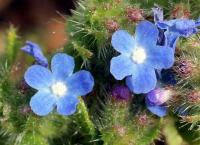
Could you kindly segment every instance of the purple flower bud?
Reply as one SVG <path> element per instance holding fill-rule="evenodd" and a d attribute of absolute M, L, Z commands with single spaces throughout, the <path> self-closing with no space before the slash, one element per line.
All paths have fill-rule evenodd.
<path fill-rule="evenodd" d="M 29 88 L 30 90 L 30 87 L 26 82 L 24 79 L 22 80 L 21 80 L 18 87 L 21 93 L 24 94 L 26 93 Z"/>
<path fill-rule="evenodd" d="M 32 112 L 30 107 L 28 106 L 24 106 L 20 108 L 20 110 L 21 114 L 26 115 L 27 115 L 31 112 Z"/>
<path fill-rule="evenodd" d="M 113 20 L 107 20 L 105 23 L 107 30 L 110 30 L 108 31 L 113 32 L 119 29 L 119 23 Z"/>
<path fill-rule="evenodd" d="M 191 14 L 190 15 L 189 9 L 186 7 L 187 6 L 182 3 L 180 3 L 176 5 L 175 6 L 172 11 L 171 13 L 171 17 L 174 18 L 189 18 Z"/>
<path fill-rule="evenodd" d="M 193 64 L 191 60 L 188 60 L 185 59 L 178 61 L 174 67 L 175 72 L 180 76 L 183 77 L 187 77 L 191 75 L 193 70 Z"/>
<path fill-rule="evenodd" d="M 116 125 L 114 126 L 113 127 L 115 131 L 116 131 L 118 135 L 122 137 L 126 135 L 126 128 L 122 126 Z"/>
<path fill-rule="evenodd" d="M 131 99 L 131 94 L 129 90 L 126 86 L 121 85 L 117 85 L 114 87 L 113 88 L 111 92 L 113 98 L 117 100 L 123 100 L 127 101 Z"/>
<path fill-rule="evenodd" d="M 148 114 L 142 113 L 144 114 L 140 114 L 135 117 L 137 117 L 136 120 L 137 118 L 137 123 L 142 126 L 144 126 L 148 125 L 149 121 L 149 119 L 147 115 Z"/>
<path fill-rule="evenodd" d="M 153 90 L 148 93 L 147 96 L 148 102 L 153 105 L 161 105 L 170 99 L 172 95 L 172 92 L 168 89 L 157 88 Z"/>
<path fill-rule="evenodd" d="M 43 54 L 41 49 L 37 44 L 30 41 L 27 41 L 24 47 L 21 48 L 21 50 L 34 57 L 36 61 L 38 64 L 43 66 L 46 67 L 48 66 L 48 61 L 44 55 Z"/>
<path fill-rule="evenodd" d="M 144 19 L 143 16 L 143 11 L 140 9 L 138 8 L 128 7 L 126 8 L 126 12 L 127 18 L 131 21 L 136 22 L 140 21 Z"/>
<path fill-rule="evenodd" d="M 187 101 L 190 103 L 200 103 L 200 91 L 194 91 L 190 92 L 187 96 Z"/>

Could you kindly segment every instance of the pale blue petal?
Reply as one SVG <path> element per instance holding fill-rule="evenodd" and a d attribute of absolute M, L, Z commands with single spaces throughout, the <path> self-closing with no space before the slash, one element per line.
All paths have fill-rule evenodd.
<path fill-rule="evenodd" d="M 68 86 L 69 90 L 69 92 L 71 92 L 76 96 L 82 96 L 87 94 L 92 91 L 94 85 L 94 81 L 93 77 L 90 72 L 84 70 L 80 70 L 82 71 L 77 72 L 68 78 L 67 78 L 66 82 Z"/>
<path fill-rule="evenodd" d="M 39 65 L 34 65 L 30 67 L 29 67 L 25 73 L 24 77 L 27 84 L 33 88 L 37 89 L 38 90 L 44 89 L 50 86 L 53 82 L 53 77 L 51 72 L 46 68 Z"/>
<path fill-rule="evenodd" d="M 79 103 L 79 99 L 78 98 L 71 95 L 68 95 L 60 98 L 59 99 L 56 104 L 57 104 L 57 110 L 58 114 L 65 115 L 70 115 L 75 113 L 76 111 L 77 104 Z"/>
<path fill-rule="evenodd" d="M 192 36 L 190 35 L 194 34 L 198 32 L 198 29 L 196 27 L 196 22 L 194 20 L 182 19 L 173 19 L 175 20 L 163 21 L 157 22 L 156 24 L 159 28 L 164 29 L 168 29 L 169 32 L 171 32 L 179 34 L 181 36 L 186 38 Z"/>
<path fill-rule="evenodd" d="M 157 26 L 152 23 L 148 21 L 144 21 L 140 22 L 136 27 L 135 38 L 135 40 L 138 46 L 146 46 L 148 47 L 150 45 L 156 45 L 158 38 L 158 36 L 159 32 Z"/>
<path fill-rule="evenodd" d="M 66 54 L 62 53 L 58 53 L 52 58 L 51 65 L 51 69 L 53 74 L 56 78 L 57 79 L 61 79 L 61 80 L 65 79 L 72 74 L 75 66 L 74 59 L 74 58 Z"/>
<path fill-rule="evenodd" d="M 114 57 L 112 58 L 111 63 L 110 70 L 111 74 L 116 78 L 114 79 L 121 80 L 127 76 L 131 75 L 134 71 L 135 69 L 135 65 L 132 60 L 128 57 L 123 55 L 118 55 L 120 56 Z"/>
<path fill-rule="evenodd" d="M 40 116 L 44 116 L 50 113 L 53 109 L 56 102 L 56 100 L 54 96 L 48 91 L 39 91 L 31 98 L 30 105 L 31 108 L 34 113 Z"/>
<path fill-rule="evenodd" d="M 175 51 L 176 45 L 178 40 L 180 36 L 180 34 L 172 32 L 166 31 L 165 34 L 165 36 L 167 40 L 167 46 L 170 47 Z"/>
<path fill-rule="evenodd" d="M 133 48 L 134 48 L 135 44 L 133 36 L 130 35 L 127 31 L 123 30 L 119 30 L 117 31 L 112 35 L 112 39 L 111 42 L 114 49 L 121 53 L 123 53 L 130 54 L 128 53 L 132 52 Z"/>
<path fill-rule="evenodd" d="M 176 20 L 171 20 L 167 21 L 160 21 L 156 23 L 157 26 L 162 29 L 168 29 L 168 28 L 173 26 L 175 24 Z"/>
<path fill-rule="evenodd" d="M 200 26 L 200 18 L 195 21 L 195 26 L 198 27 Z"/>
<path fill-rule="evenodd" d="M 196 27 L 195 29 L 196 25 L 195 27 L 195 21 L 193 20 L 181 19 L 177 19 L 177 20 L 174 26 L 169 29 L 169 31 L 173 31 L 178 33 L 182 36 L 187 38 L 188 37 L 197 32 Z"/>
<path fill-rule="evenodd" d="M 165 106 L 161 106 L 155 105 L 155 106 L 148 103 L 148 101 L 146 101 L 146 105 L 148 110 L 154 114 L 160 117 L 162 117 L 166 116 L 167 112 L 167 107 Z"/>
<path fill-rule="evenodd" d="M 152 10 L 154 14 L 154 22 L 161 21 L 163 21 L 164 18 L 163 13 L 163 9 L 161 7 L 157 6 L 156 5 L 153 9 L 152 7 Z"/>
<path fill-rule="evenodd" d="M 137 70 L 135 71 L 134 71 L 133 75 L 126 78 L 126 84 L 129 88 L 132 91 L 137 94 L 146 93 L 147 93 L 155 88 L 156 86 L 157 79 L 156 78 L 155 70 L 152 68 L 142 66 L 138 66 Z"/>
<path fill-rule="evenodd" d="M 174 63 L 174 51 L 173 49 L 169 47 L 159 46 L 153 46 L 155 47 L 151 47 L 150 52 L 149 50 L 147 64 L 150 66 L 155 68 L 156 69 L 166 69 L 172 67 Z"/>
<path fill-rule="evenodd" d="M 27 41 L 24 47 L 21 48 L 21 50 L 34 57 L 37 63 L 45 67 L 49 66 L 48 65 L 48 61 L 47 58 L 43 55 L 42 50 L 37 44 L 30 41 Z"/>

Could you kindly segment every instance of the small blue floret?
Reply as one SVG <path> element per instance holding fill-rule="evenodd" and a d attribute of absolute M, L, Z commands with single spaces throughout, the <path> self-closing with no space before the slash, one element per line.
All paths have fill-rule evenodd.
<path fill-rule="evenodd" d="M 200 29 L 196 28 L 200 26 L 200 19 L 196 20 L 196 21 L 188 19 L 176 19 L 170 20 L 168 21 L 164 20 L 163 15 L 163 10 L 159 6 L 155 6 L 153 9 L 154 19 L 155 24 L 157 25 L 159 29 L 161 34 L 159 35 L 162 37 L 159 37 L 158 42 L 158 44 L 163 45 L 167 45 L 173 49 L 174 50 L 175 50 L 176 44 L 180 36 L 181 37 L 187 38 L 189 37 L 194 34 L 195 34 L 200 31 L 198 30 Z M 166 41 L 165 43 L 161 43 L 165 40 L 162 39 L 166 39 Z M 165 37 L 162 36 L 164 35 Z"/>
<path fill-rule="evenodd" d="M 71 115 L 76 111 L 76 107 L 79 102 L 78 97 L 85 95 L 92 91 L 94 84 L 94 80 L 90 72 L 82 70 L 73 74 L 74 65 L 74 61 L 73 57 L 63 53 L 58 53 L 52 58 L 51 67 L 51 71 L 44 67 L 40 65 L 34 65 L 28 68 L 26 72 L 24 77 L 27 84 L 38 91 L 31 99 L 30 104 L 31 108 L 36 115 L 44 116 L 48 114 L 56 107 L 58 113 L 62 115 Z"/>
<path fill-rule="evenodd" d="M 150 91 L 155 88 L 157 81 L 155 71 L 157 69 L 169 68 L 173 65 L 174 61 L 174 54 L 173 50 L 166 46 L 157 46 L 157 42 L 159 31 L 155 25 L 148 21 L 143 21 L 136 26 L 136 32 L 134 36 L 130 35 L 127 31 L 123 30 L 119 30 L 114 33 L 112 37 L 112 45 L 116 51 L 120 52 L 120 55 L 112 58 L 111 62 L 110 71 L 113 76 L 118 80 L 123 80 L 126 76 L 126 84 L 133 92 L 138 94 L 142 93 L 146 93 Z"/>
<path fill-rule="evenodd" d="M 46 58 L 43 54 L 41 49 L 37 44 L 30 41 L 27 41 L 24 47 L 21 48 L 21 50 L 34 57 L 36 61 L 38 64 L 43 66 L 46 67 L 48 66 L 48 62 Z"/>

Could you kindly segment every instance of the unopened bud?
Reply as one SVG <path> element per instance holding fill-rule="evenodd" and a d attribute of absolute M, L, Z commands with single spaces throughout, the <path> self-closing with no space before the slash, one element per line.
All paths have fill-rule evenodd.
<path fill-rule="evenodd" d="M 111 32 L 113 32 L 119 29 L 119 23 L 117 21 L 111 20 L 107 20 L 105 23 L 105 25 L 108 31 L 109 30 Z"/>
<path fill-rule="evenodd" d="M 171 13 L 171 17 L 174 18 L 187 18 L 187 20 L 190 16 L 191 15 L 188 8 L 182 3 L 176 5 L 175 6 Z"/>
<path fill-rule="evenodd" d="M 129 20 L 133 22 L 137 22 L 143 20 L 144 19 L 143 16 L 143 11 L 140 9 L 139 8 L 127 7 L 125 11 L 126 13 L 126 15 Z"/>

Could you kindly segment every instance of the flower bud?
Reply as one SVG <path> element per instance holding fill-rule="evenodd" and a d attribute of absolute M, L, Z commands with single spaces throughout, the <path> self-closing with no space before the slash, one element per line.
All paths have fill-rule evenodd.
<path fill-rule="evenodd" d="M 121 85 L 117 85 L 115 86 L 114 86 L 111 92 L 111 94 L 114 100 L 116 100 L 121 101 L 119 100 L 124 101 L 129 101 L 132 97 L 132 96 L 129 90 L 126 86 Z"/>
<path fill-rule="evenodd" d="M 32 112 L 30 107 L 28 106 L 24 106 L 20 108 L 20 110 L 21 114 L 26 115 L 27 115 L 31 112 Z"/>
<path fill-rule="evenodd" d="M 113 127 L 117 134 L 122 137 L 126 135 L 126 128 L 122 126 L 116 125 Z"/>
<path fill-rule="evenodd" d="M 147 96 L 148 102 L 152 104 L 153 105 L 161 105 L 167 101 L 172 97 L 172 91 L 169 89 L 159 88 L 157 88 L 153 90 L 148 93 Z"/>
<path fill-rule="evenodd" d="M 26 83 L 24 79 L 20 81 L 18 88 L 21 93 L 24 94 L 26 93 L 28 89 L 30 89 L 29 85 Z"/>
<path fill-rule="evenodd" d="M 178 61 L 175 65 L 174 69 L 177 74 L 182 77 L 187 77 L 191 75 L 193 70 L 193 64 L 191 60 L 188 60 L 185 59 Z"/>
<path fill-rule="evenodd" d="M 137 119 L 136 120 L 139 125 L 144 126 L 148 125 L 149 121 L 149 120 L 148 116 L 144 113 L 142 114 L 140 114 L 136 116 Z"/>
<path fill-rule="evenodd" d="M 129 20 L 133 22 L 137 22 L 143 20 L 144 19 L 143 16 L 143 11 L 140 9 L 139 8 L 127 7 L 125 11 L 126 13 L 126 15 Z"/>
<path fill-rule="evenodd" d="M 187 94 L 187 101 L 190 103 L 200 103 L 200 91 L 193 91 Z"/>
<path fill-rule="evenodd" d="M 175 6 L 172 11 L 171 13 L 171 17 L 174 18 L 189 18 L 191 14 L 190 13 L 188 8 L 182 3 L 176 5 Z"/>
<path fill-rule="evenodd" d="M 113 32 L 119 29 L 119 23 L 117 21 L 111 20 L 107 20 L 105 23 L 105 25 L 108 31 L 109 30 L 111 32 Z"/>

